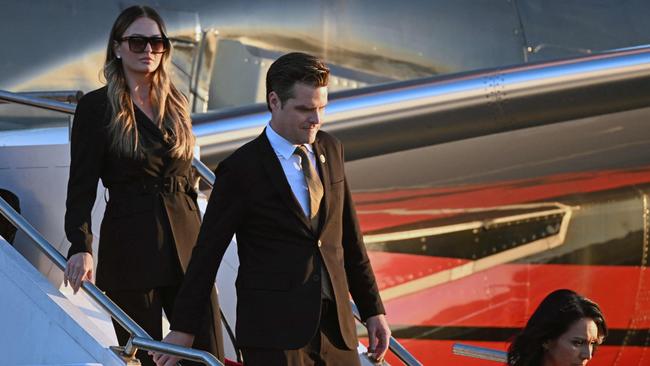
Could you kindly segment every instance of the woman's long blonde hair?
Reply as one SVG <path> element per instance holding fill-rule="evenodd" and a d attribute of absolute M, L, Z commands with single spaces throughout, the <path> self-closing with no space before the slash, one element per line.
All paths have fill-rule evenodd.
<path fill-rule="evenodd" d="M 121 60 L 117 58 L 114 49 L 115 42 L 119 42 L 124 33 L 131 24 L 139 18 L 144 17 L 154 20 L 158 25 L 162 34 L 166 36 L 166 29 L 163 20 L 154 9 L 146 6 L 133 6 L 124 10 L 117 18 L 110 33 L 103 72 L 107 85 L 107 93 L 111 108 L 111 118 L 108 128 L 111 150 L 124 157 L 142 158 L 144 155 L 135 121 L 134 108 Z M 190 116 L 187 99 L 173 84 L 167 72 L 171 57 L 171 44 L 169 50 L 162 54 L 160 65 L 153 74 L 151 80 L 150 93 L 154 116 L 154 122 L 161 130 L 170 144 L 170 153 L 173 158 L 192 159 L 195 139 L 192 133 Z"/>

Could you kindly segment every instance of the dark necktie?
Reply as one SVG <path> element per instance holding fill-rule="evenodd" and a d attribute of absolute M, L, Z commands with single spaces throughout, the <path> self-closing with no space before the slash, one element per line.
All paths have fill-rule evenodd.
<path fill-rule="evenodd" d="M 309 190 L 310 210 L 310 218 L 312 227 L 315 231 L 318 230 L 318 213 L 321 201 L 323 197 L 323 187 L 319 176 L 311 162 L 308 156 L 306 148 L 303 144 L 295 148 L 294 154 L 300 156 L 302 170 Z"/>
<path fill-rule="evenodd" d="M 323 197 L 323 187 L 319 176 L 311 162 L 308 156 L 306 148 L 304 145 L 299 145 L 293 153 L 301 157 L 301 167 L 308 187 L 310 200 L 310 220 L 313 231 L 317 233 L 319 228 L 319 217 L 318 213 L 321 201 Z M 332 286 L 324 264 L 321 267 L 321 293 L 323 298 L 334 300 Z"/>

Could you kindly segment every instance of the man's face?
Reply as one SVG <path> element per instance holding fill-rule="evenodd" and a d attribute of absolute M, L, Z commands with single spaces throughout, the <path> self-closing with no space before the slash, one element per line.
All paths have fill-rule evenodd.
<path fill-rule="evenodd" d="M 293 97 L 288 99 L 283 105 L 278 96 L 274 91 L 269 94 L 269 101 L 272 113 L 271 124 L 274 131 L 295 145 L 310 144 L 314 142 L 317 133 L 323 123 L 324 112 L 328 99 L 327 87 L 316 87 L 301 83 L 295 83 L 293 89 Z"/>

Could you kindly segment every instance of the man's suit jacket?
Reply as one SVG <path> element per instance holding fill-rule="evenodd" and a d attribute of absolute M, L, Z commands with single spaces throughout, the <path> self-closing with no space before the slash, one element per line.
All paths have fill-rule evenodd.
<path fill-rule="evenodd" d="M 354 321 L 349 301 L 350 292 L 363 318 L 385 313 L 363 242 L 349 188 L 345 179 L 343 149 L 339 141 L 321 130 L 313 145 L 324 188 L 324 195 L 319 213 L 321 230 L 316 234 L 292 192 L 279 161 L 264 132 L 258 137 L 236 151 L 217 166 L 215 183 L 182 288 L 179 293 L 171 323 L 171 329 L 192 333 L 198 329 L 200 320 L 195 314 L 201 314 L 220 263 L 232 236 L 236 234 L 240 264 L 236 285 L 238 299 L 236 333 L 238 346 L 283 349 L 301 348 L 313 337 L 319 324 L 321 303 L 321 266 L 324 261 L 332 282 L 341 332 L 347 346 L 351 349 L 358 347 Z"/>

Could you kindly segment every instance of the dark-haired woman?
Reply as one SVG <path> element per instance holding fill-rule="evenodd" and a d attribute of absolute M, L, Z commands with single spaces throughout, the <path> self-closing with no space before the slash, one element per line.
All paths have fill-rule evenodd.
<path fill-rule="evenodd" d="M 200 219 L 190 172 L 195 139 L 192 133 L 187 100 L 175 87 L 167 72 L 171 57 L 171 45 L 165 34 L 165 26 L 160 16 L 150 7 L 133 6 L 124 10 L 115 21 L 110 34 L 103 71 L 107 86 L 86 94 L 78 103 L 71 135 L 71 159 L 65 218 L 66 235 L 71 244 L 64 279 L 77 292 L 83 280 L 93 280 L 91 212 L 95 200 L 98 180 L 108 189 L 108 200 L 100 231 L 96 282 L 100 288 L 155 339 L 162 339 L 162 309 L 170 317 L 176 295 L 198 233 Z M 219 313 L 214 292 L 211 314 L 205 314 L 205 329 L 195 338 L 194 347 L 208 350 L 223 360 Z M 130 335 L 115 323 L 119 343 L 125 344 Z M 151 358 L 141 351 L 137 356 L 146 365 L 153 365 Z"/>
<path fill-rule="evenodd" d="M 603 315 L 598 305 L 594 302 L 570 290 L 562 289 L 551 293 L 543 300 L 530 318 L 522 332 L 515 338 L 508 350 L 508 366 L 566 366 L 585 365 L 591 360 L 597 346 L 602 343 L 607 334 L 607 326 Z"/>

